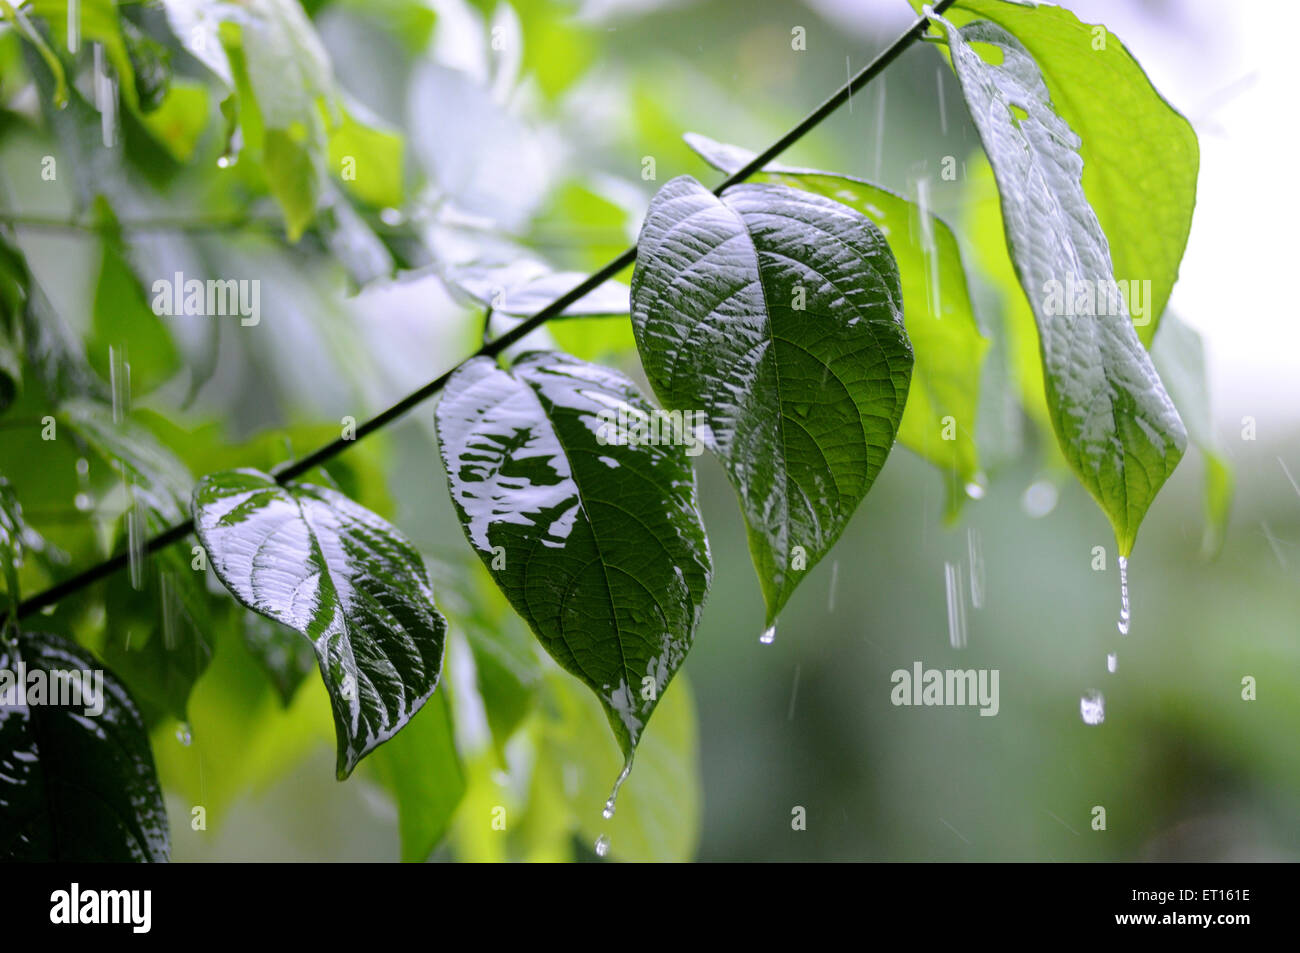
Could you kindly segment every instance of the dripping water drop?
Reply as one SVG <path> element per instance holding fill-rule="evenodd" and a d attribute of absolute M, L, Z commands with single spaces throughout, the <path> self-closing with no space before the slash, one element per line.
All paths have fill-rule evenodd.
<path fill-rule="evenodd" d="M 1103 723 L 1105 718 L 1105 700 L 1101 692 L 1094 690 L 1082 696 L 1080 702 L 1080 714 L 1085 724 L 1092 725 L 1098 725 Z"/>
<path fill-rule="evenodd" d="M 1114 674 L 1117 670 L 1117 653 L 1108 653 L 1107 660 L 1107 671 Z"/>
<path fill-rule="evenodd" d="M 1130 626 L 1130 612 L 1127 569 L 1127 557 L 1119 556 L 1118 561 L 1120 575 L 1121 597 L 1121 606 L 1117 628 L 1121 635 L 1128 635 Z"/>
<path fill-rule="evenodd" d="M 192 732 L 189 723 L 182 723 L 177 727 L 176 734 L 176 738 L 180 744 L 187 747 L 191 745 L 192 741 Z"/>
<path fill-rule="evenodd" d="M 761 644 L 769 645 L 773 643 L 776 635 L 776 623 L 774 622 L 763 631 L 759 638 Z"/>
<path fill-rule="evenodd" d="M 595 852 L 598 857 L 604 858 L 608 854 L 610 843 L 609 837 L 605 834 L 601 834 L 597 839 L 594 846 Z"/>

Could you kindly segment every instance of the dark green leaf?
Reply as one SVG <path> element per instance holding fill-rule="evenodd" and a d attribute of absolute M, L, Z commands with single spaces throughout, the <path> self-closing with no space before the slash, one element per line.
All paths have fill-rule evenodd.
<path fill-rule="evenodd" d="M 256 612 L 244 613 L 243 638 L 246 648 L 268 674 L 284 706 L 290 705 L 298 687 L 316 664 L 311 644 L 296 632 L 284 625 Z"/>
<path fill-rule="evenodd" d="M 395 528 L 334 490 L 308 485 L 281 486 L 270 476 L 250 469 L 208 475 L 194 488 L 193 509 L 196 528 L 217 576 L 242 604 L 301 633 L 312 642 L 334 711 L 340 778 L 346 778 L 362 757 L 399 731 L 432 694 L 439 679 L 446 625 L 433 603 L 433 592 L 418 552 Z"/>
<path fill-rule="evenodd" d="M 1017 40 L 997 25 L 982 20 L 959 31 L 940 18 L 934 19 L 944 26 L 957 75 L 999 186 L 1008 248 L 1038 325 L 1048 407 L 1061 449 L 1073 470 L 1110 519 L 1122 557 L 1130 554 L 1139 526 L 1156 493 L 1181 459 L 1187 442 L 1185 429 L 1130 321 L 1123 296 L 1117 293 L 1107 242 L 1082 187 L 1078 137 L 1056 112 L 1033 60 Z M 1002 57 L 998 65 L 987 63 L 971 44 L 994 46 Z"/>
<path fill-rule="evenodd" d="M 622 374 L 560 354 L 536 351 L 521 357 L 508 372 L 486 357 L 463 364 L 448 384 L 436 412 L 438 438 L 455 505 L 468 539 L 516 610 L 523 616 L 548 652 L 597 694 L 626 757 L 631 755 L 655 706 L 691 646 L 711 576 L 707 540 L 698 515 L 694 473 L 682 445 L 622 442 L 617 423 L 619 411 L 648 423 L 655 412 Z"/>
<path fill-rule="evenodd" d="M 24 632 L 15 648 L 0 646 L 0 792 L 0 807 L 6 820 L 0 835 L 0 859 L 11 861 L 117 862 L 130 861 L 167 861 L 169 850 L 168 826 L 149 743 L 141 718 L 125 689 L 110 672 L 78 646 L 58 635 Z M 13 675 L 25 667 L 29 692 L 35 675 L 49 686 L 55 685 L 53 673 L 90 672 L 91 699 L 81 695 L 81 704 L 53 705 L 48 690 L 43 703 L 17 703 L 19 687 Z M 102 689 L 95 693 L 96 673 L 102 673 Z"/>
<path fill-rule="evenodd" d="M 898 263 L 906 328 L 916 356 L 907 403 L 898 431 L 898 441 L 944 471 L 949 490 L 948 513 L 953 516 L 964 497 L 964 485 L 978 480 L 980 468 L 974 435 L 978 411 L 981 368 L 988 344 L 977 323 L 956 238 L 945 221 L 892 192 L 850 176 L 773 164 L 750 176 L 749 181 L 773 183 L 816 193 L 855 209 L 879 227 Z M 705 160 L 723 172 L 733 173 L 754 158 L 750 152 L 691 133 L 683 137 Z"/>
<path fill-rule="evenodd" d="M 823 197 L 773 184 L 736 185 L 720 200 L 687 176 L 667 183 L 652 200 L 641 235 L 632 287 L 632 318 L 643 367 L 662 402 L 670 408 L 703 412 L 710 428 L 706 433 L 739 495 L 771 625 L 804 574 L 833 546 L 892 449 L 906 401 L 913 360 L 902 317 L 902 296 L 896 264 L 879 229 L 857 211 Z"/>

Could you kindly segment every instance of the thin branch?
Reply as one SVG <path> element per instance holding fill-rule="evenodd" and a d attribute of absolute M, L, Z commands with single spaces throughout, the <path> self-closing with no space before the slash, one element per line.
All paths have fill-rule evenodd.
<path fill-rule="evenodd" d="M 750 177 L 808 133 L 901 55 L 928 28 L 929 20 L 923 15 L 870 63 L 784 135 L 713 189 L 715 195 Z M 457 368 L 453 368 L 355 428 L 355 436 L 339 438 L 298 459 L 274 469 L 273 475 L 282 486 L 343 452 L 359 440 L 391 423 L 442 390 Z M 480 357 L 495 357 L 634 263 L 637 251 L 634 245 L 519 325 L 484 344 L 464 361 Z M 24 618 L 128 566 L 129 556 L 124 552 L 21 602 L 17 616 Z M 193 529 L 193 519 L 175 525 L 146 541 L 145 552 L 152 553 L 185 538 Z M 935 13 L 942 13 L 956 0 L 940 0 L 932 6 Z"/>

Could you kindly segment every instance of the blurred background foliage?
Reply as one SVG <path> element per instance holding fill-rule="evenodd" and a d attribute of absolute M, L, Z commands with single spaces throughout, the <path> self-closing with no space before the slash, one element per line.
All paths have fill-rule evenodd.
<path fill-rule="evenodd" d="M 621 760 L 596 701 L 541 653 L 465 545 L 446 493 L 428 404 L 313 474 L 394 522 L 422 549 L 452 629 L 442 691 L 346 784 L 333 781 L 329 705 L 302 641 L 238 608 L 192 565 L 191 539 L 153 558 L 140 591 L 119 574 L 31 623 L 78 635 L 123 676 L 148 717 L 178 860 L 590 860 L 602 835 L 613 859 L 968 860 L 1293 859 L 1300 854 L 1299 646 L 1300 489 L 1295 408 L 1252 406 L 1260 435 L 1249 441 L 1207 407 L 1198 416 L 1218 457 L 1190 453 L 1152 510 L 1130 568 L 1134 626 L 1109 674 L 1119 590 L 1106 519 L 1061 465 L 1015 325 L 1025 306 L 998 268 L 995 195 L 948 67 L 922 44 L 782 159 L 855 175 L 915 197 L 920 180 L 962 244 L 988 352 L 976 431 L 985 488 L 951 520 L 941 473 L 899 447 L 842 540 L 789 604 L 772 646 L 758 644 L 763 608 L 738 512 L 719 466 L 707 455 L 697 463 L 716 574 L 696 647 L 651 724 L 612 821 L 599 815 Z M 184 504 L 192 476 L 235 465 L 268 468 L 334 438 L 346 416 L 360 421 L 462 360 L 483 335 L 481 290 L 550 271 L 592 271 L 632 243 L 653 189 L 682 172 L 711 184 L 719 177 L 681 139 L 689 130 L 755 150 L 774 139 L 910 21 L 906 3 L 758 2 L 367 0 L 127 3 L 81 0 L 80 51 L 69 55 L 65 3 L 29 2 L 18 9 L 63 67 L 58 71 L 8 23 L 0 30 L 0 297 L 6 303 L 0 345 L 0 468 L 28 526 L 20 586 L 27 595 L 125 546 L 132 519 L 157 530 Z M 890 673 L 919 659 L 928 667 L 1000 669 L 1000 710 L 892 707 Z M 151 288 L 176 275 L 261 280 L 261 320 L 153 314 Z M 626 317 L 557 320 L 526 342 L 609 363 L 641 379 Z M 110 347 L 130 365 L 129 427 L 104 424 L 115 386 Z M 118 80 L 115 117 L 97 110 L 91 45 L 98 43 Z M 951 645 L 944 566 L 955 567 L 968 631 L 964 649 Z M 1108 700 L 1104 725 L 1084 725 L 1078 699 L 1095 688 Z M 1167 43 L 1179 36 L 1178 11 L 1160 9 Z M 1179 408 L 1208 399 L 1194 375 Z M 60 439 L 40 439 L 45 415 L 58 419 Z M 1226 515 L 1228 462 L 1237 479 L 1230 520 Z M 1258 700 L 1242 701 L 1242 677 L 1258 680 Z M 1107 831 L 1091 830 L 1094 805 L 1106 807 Z M 938 175 L 944 156 L 958 159 L 954 182 Z M 794 808 L 806 809 L 807 830 L 792 829 Z M 1104 21 L 1105 2 L 1078 9 Z"/>

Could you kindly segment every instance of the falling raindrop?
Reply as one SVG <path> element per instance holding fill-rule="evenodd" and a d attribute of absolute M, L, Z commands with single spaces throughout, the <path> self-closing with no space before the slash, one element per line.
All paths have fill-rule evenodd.
<path fill-rule="evenodd" d="M 979 531 L 970 526 L 967 533 L 971 595 L 972 608 L 979 609 L 983 608 L 985 591 L 985 567 L 982 552 L 982 540 Z"/>
<path fill-rule="evenodd" d="M 1105 702 L 1103 694 L 1094 690 L 1081 697 L 1080 704 L 1081 717 L 1085 724 L 1092 725 L 1098 725 L 1104 722 L 1105 716 Z"/>
<path fill-rule="evenodd" d="M 936 69 L 939 111 L 941 130 L 941 134 L 947 135 L 947 123 L 944 90 L 944 71 L 941 67 Z"/>
<path fill-rule="evenodd" d="M 1117 653 L 1112 652 L 1107 655 L 1107 671 L 1114 674 L 1117 670 Z"/>
<path fill-rule="evenodd" d="M 80 0 L 68 0 L 67 15 L 67 48 L 69 53 L 76 54 L 80 47 L 81 29 Z"/>
<path fill-rule="evenodd" d="M 101 116 L 101 136 L 104 147 L 110 148 L 115 145 L 117 137 L 117 82 L 108 72 L 102 44 L 94 43 L 94 93 L 95 105 Z"/>
<path fill-rule="evenodd" d="M 1055 485 L 1051 481 L 1041 480 L 1032 484 L 1024 491 L 1021 501 L 1022 508 L 1027 515 L 1035 519 L 1045 517 L 1053 511 L 1058 501 L 1058 492 Z"/>
<path fill-rule="evenodd" d="M 1129 635 L 1130 615 L 1127 569 L 1127 557 L 1119 556 L 1118 561 L 1120 575 L 1121 597 L 1121 607 L 1117 627 L 1120 634 L 1125 636 Z"/>
<path fill-rule="evenodd" d="M 110 382 L 113 422 L 120 425 L 130 412 L 130 366 L 123 347 L 109 345 Z"/>
<path fill-rule="evenodd" d="M 769 645 L 773 643 L 776 635 L 776 621 L 766 628 L 760 635 L 759 640 L 761 644 Z"/>
<path fill-rule="evenodd" d="M 875 140 L 875 155 L 874 159 L 875 181 L 880 181 L 881 177 L 883 154 L 883 145 L 885 138 L 886 92 L 886 84 L 885 79 L 882 75 L 878 80 L 879 86 Z"/>
<path fill-rule="evenodd" d="M 130 584 L 134 590 L 141 591 L 144 586 L 145 544 L 145 525 L 143 509 L 134 499 L 134 487 L 128 483 L 128 491 L 133 501 L 126 514 L 126 520 L 128 539 L 128 563 Z"/>
<path fill-rule="evenodd" d="M 961 585 L 962 572 L 960 562 L 956 565 L 945 562 L 944 569 L 948 616 L 948 631 L 950 644 L 953 649 L 963 649 L 967 643 L 967 636 L 964 610 L 965 606 Z"/>
<path fill-rule="evenodd" d="M 191 745 L 192 741 L 192 734 L 190 724 L 182 722 L 177 728 L 175 735 L 180 744 L 187 747 Z"/>
<path fill-rule="evenodd" d="M 833 560 L 831 568 L 831 576 L 828 594 L 827 612 L 832 614 L 835 610 L 835 603 L 838 575 L 838 560 Z"/>
<path fill-rule="evenodd" d="M 610 840 L 607 834 L 600 834 L 597 839 L 594 846 L 595 852 L 597 856 L 603 858 L 607 856 L 610 845 Z"/>

